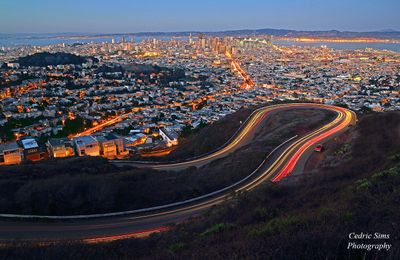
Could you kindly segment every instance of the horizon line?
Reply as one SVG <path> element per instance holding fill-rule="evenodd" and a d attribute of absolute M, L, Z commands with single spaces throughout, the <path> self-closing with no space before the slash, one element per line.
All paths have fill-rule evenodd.
<path fill-rule="evenodd" d="M 234 29 L 214 30 L 216 31 L 210 30 L 187 30 L 177 31 L 173 30 L 169 31 L 148 31 L 126 32 L 0 32 L 1 35 L 24 34 L 38 35 L 41 34 L 67 34 L 102 35 L 121 34 L 119 35 L 130 34 L 153 34 L 162 33 L 166 34 L 171 33 L 169 34 L 188 33 L 222 33 L 226 32 L 247 31 L 272 30 L 281 31 L 286 30 L 284 31 L 301 32 L 334 32 L 332 31 L 343 33 L 400 33 L 400 29 L 391 29 L 367 30 L 363 31 L 349 30 L 327 29 L 323 30 L 319 29 L 309 30 L 304 30 L 281 28 L 272 28 L 265 27 L 261 28 L 252 28 Z"/>

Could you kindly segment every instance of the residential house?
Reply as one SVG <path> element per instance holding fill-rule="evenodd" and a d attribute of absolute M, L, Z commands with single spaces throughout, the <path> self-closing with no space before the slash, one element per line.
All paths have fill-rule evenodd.
<path fill-rule="evenodd" d="M 77 156 L 99 156 L 100 154 L 100 148 L 97 140 L 91 136 L 81 136 L 83 137 L 78 137 L 73 140 L 75 147 Z"/>
<path fill-rule="evenodd" d="M 47 151 L 43 150 L 43 148 L 38 145 L 37 141 L 33 138 L 26 138 L 19 141 L 23 149 L 24 156 L 27 160 L 34 161 L 38 161 L 43 159 L 47 157 L 48 155 Z"/>
<path fill-rule="evenodd" d="M 73 142 L 67 138 L 52 138 L 48 140 L 47 145 L 48 150 L 50 155 L 51 156 L 55 158 L 65 157 L 74 156 L 75 154 L 73 146 Z"/>
<path fill-rule="evenodd" d="M 159 130 L 160 135 L 163 139 L 163 140 L 167 142 L 167 146 L 171 146 L 179 144 L 178 143 L 178 134 L 173 130 L 169 128 L 162 128 L 160 129 Z"/>
<path fill-rule="evenodd" d="M 132 135 L 125 138 L 125 147 L 132 147 L 143 144 L 145 143 L 147 139 L 147 135 L 141 133 L 137 133 L 137 134 Z"/>
<path fill-rule="evenodd" d="M 112 159 L 116 158 L 120 156 L 124 156 L 128 154 L 128 152 L 126 151 L 123 138 L 117 137 L 118 136 L 111 134 L 109 134 L 105 136 L 97 136 L 96 138 L 99 143 L 100 147 L 100 152 L 102 156 L 107 158 Z"/>
<path fill-rule="evenodd" d="M 0 165 L 5 165 L 18 164 L 22 162 L 23 156 L 20 148 L 16 142 L 13 142 L 5 144 L 0 144 Z"/>

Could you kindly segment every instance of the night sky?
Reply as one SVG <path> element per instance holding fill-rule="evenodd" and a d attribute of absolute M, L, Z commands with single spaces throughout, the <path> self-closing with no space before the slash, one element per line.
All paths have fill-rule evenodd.
<path fill-rule="evenodd" d="M 108 33 L 162 31 L 213 31 L 237 29 L 254 29 L 265 28 L 305 30 L 331 30 L 370 31 L 388 29 L 400 30 L 400 0 L 394 0 L 148 0 L 144 1 L 132 0 L 69 0 L 58 1 L 52 0 L 0 0 L 0 33 L 34 33 L 67 32 Z"/>

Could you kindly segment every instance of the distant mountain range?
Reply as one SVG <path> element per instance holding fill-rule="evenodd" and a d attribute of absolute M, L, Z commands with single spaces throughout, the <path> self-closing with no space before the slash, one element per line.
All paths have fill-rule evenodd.
<path fill-rule="evenodd" d="M 231 30 L 211 32 L 192 31 L 174 32 L 148 32 L 126 33 L 106 33 L 102 34 L 90 33 L 49 33 L 31 34 L 27 33 L 5 34 L 0 34 L 0 38 L 18 38 L 33 39 L 56 38 L 85 37 L 108 37 L 135 36 L 139 37 L 154 36 L 160 36 L 167 37 L 196 35 L 202 33 L 206 35 L 219 36 L 248 36 L 265 35 L 293 37 L 308 36 L 317 37 L 336 38 L 340 37 L 349 38 L 358 38 L 362 37 L 392 39 L 400 39 L 400 31 L 390 29 L 375 31 L 363 32 L 347 31 L 331 30 L 309 31 L 282 29 L 277 29 L 266 28 L 262 29 L 253 29 Z"/>
<path fill-rule="evenodd" d="M 351 38 L 358 37 L 366 37 L 389 38 L 400 38 L 400 31 L 388 30 L 377 31 L 365 32 L 338 31 L 339 30 L 317 31 L 302 31 L 282 29 L 272 29 L 266 28 L 268 29 L 246 30 L 237 30 L 221 32 L 221 33 L 229 35 L 246 34 L 255 34 L 253 35 L 266 34 L 276 36 L 290 36 L 294 37 L 303 36 L 326 37 L 347 37 Z"/>
<path fill-rule="evenodd" d="M 120 36 L 124 35 L 141 36 L 188 36 L 189 34 L 196 35 L 202 33 L 206 35 L 221 36 L 233 36 L 256 35 L 269 35 L 278 36 L 297 37 L 302 36 L 325 37 L 333 38 L 336 37 L 343 37 L 350 38 L 363 37 L 392 39 L 396 38 L 400 38 L 400 31 L 391 30 L 387 30 L 364 32 L 338 31 L 339 30 L 316 31 L 303 31 L 283 29 L 274 29 L 266 28 L 264 29 L 254 29 L 232 30 L 213 32 L 188 31 L 186 32 L 142 32 L 138 33 L 118 34 L 112 34 L 110 35 Z M 111 34 L 103 34 L 103 36 L 109 35 Z"/>

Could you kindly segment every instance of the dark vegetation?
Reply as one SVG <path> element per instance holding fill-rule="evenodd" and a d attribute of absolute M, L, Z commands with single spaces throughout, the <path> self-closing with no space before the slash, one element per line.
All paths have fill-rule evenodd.
<path fill-rule="evenodd" d="M 18 75 L 18 79 L 16 80 L 11 81 L 7 80 L 6 79 L 5 77 L 1 77 L 0 80 L 0 89 L 5 88 L 16 86 L 21 84 L 25 81 L 33 80 L 39 78 L 35 75 L 32 74 L 34 73 L 28 73 L 26 74 L 22 74 Z"/>
<path fill-rule="evenodd" d="M 62 130 L 57 133 L 54 137 L 66 137 L 72 134 L 75 134 L 81 132 L 86 128 L 90 128 L 92 126 L 92 122 L 80 117 L 76 117 L 78 118 L 70 119 L 66 119 Z"/>
<path fill-rule="evenodd" d="M 0 129 L 0 140 L 5 141 L 10 141 L 15 140 L 15 133 L 20 131 L 18 129 L 35 124 L 39 124 L 39 120 L 46 119 L 42 116 L 39 117 L 33 118 L 9 119 Z M 90 128 L 92 126 L 92 122 L 80 117 L 73 119 L 66 119 L 63 127 L 61 131 L 56 134 L 51 134 L 51 137 L 66 137 L 72 134 L 78 133 L 82 131 L 86 128 Z M 46 140 L 49 138 L 46 136 L 42 136 L 42 139 Z"/>
<path fill-rule="evenodd" d="M 72 64 L 79 65 L 86 62 L 88 58 L 79 56 L 69 53 L 65 53 L 61 52 L 55 53 L 41 52 L 43 53 L 37 53 L 32 55 L 24 56 L 26 57 L 21 57 L 14 61 L 24 67 L 29 66 L 39 66 L 41 67 L 51 65 L 57 65 Z"/>
<path fill-rule="evenodd" d="M 78 256 L 83 258 L 110 259 L 271 259 L 399 259 L 400 253 L 400 200 L 400 112 L 365 115 L 356 127 L 351 130 L 350 138 L 339 141 L 352 147 L 337 153 L 336 149 L 326 149 L 330 159 L 336 154 L 349 153 L 346 160 L 333 167 L 327 162 L 318 171 L 318 175 L 309 175 L 295 184 L 275 184 L 267 183 L 256 191 L 238 196 L 228 203 L 210 210 L 206 215 L 175 227 L 173 231 L 151 236 L 146 239 L 132 239 L 97 245 L 65 244 L 43 247 L 30 247 L 26 245 L 9 249 L 2 249 L 2 255 L 6 258 L 27 258 L 48 259 L 59 258 L 74 259 Z M 360 240 L 359 243 L 387 243 L 393 245 L 389 251 L 347 250 L 347 244 L 352 241 L 347 237 L 351 232 L 362 233 L 372 233 L 377 232 L 390 234 L 390 240 Z"/>
<path fill-rule="evenodd" d="M 269 152 L 280 143 L 296 134 L 302 134 L 322 124 L 333 115 L 319 110 L 300 109 L 295 111 L 277 113 L 270 116 L 259 129 L 254 140 L 225 157 L 199 168 L 192 167 L 179 172 L 165 172 L 146 169 L 119 168 L 100 158 L 82 158 L 50 159 L 44 162 L 31 163 L 15 166 L 6 166 L 0 167 L 0 207 L 2 213 L 44 214 L 49 215 L 95 213 L 135 209 L 159 205 L 183 200 L 208 193 L 227 186 L 243 178 L 256 168 Z M 192 140 L 195 147 L 207 136 L 207 140 L 211 142 L 216 141 L 221 136 L 212 134 L 222 132 L 229 126 L 233 129 L 237 126 L 229 121 L 238 121 L 233 117 L 227 117 L 222 120 L 226 124 L 215 124 L 200 131 L 198 136 Z"/>
<path fill-rule="evenodd" d="M 184 69 L 175 67 L 174 68 L 162 67 L 156 65 L 138 64 L 131 64 L 123 68 L 128 72 L 132 72 L 135 78 L 143 80 L 148 82 L 152 84 L 157 84 L 162 87 L 171 87 L 170 83 L 185 80 L 186 78 Z M 158 76 L 152 78 L 150 74 L 155 74 Z"/>
<path fill-rule="evenodd" d="M 4 141 L 9 141 L 15 139 L 14 132 L 13 134 L 13 129 L 16 129 L 31 125 L 37 122 L 41 119 L 43 119 L 43 117 L 39 117 L 37 118 L 29 118 L 13 119 L 9 119 L 4 125 L 0 127 L 0 139 Z"/>

